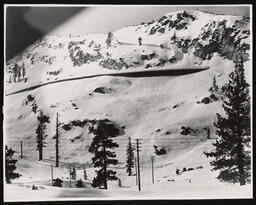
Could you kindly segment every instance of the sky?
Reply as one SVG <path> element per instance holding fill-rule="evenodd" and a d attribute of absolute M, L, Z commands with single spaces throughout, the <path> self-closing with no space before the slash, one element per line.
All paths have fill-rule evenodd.
<path fill-rule="evenodd" d="M 139 24 L 143 22 L 147 22 L 161 18 L 165 14 L 174 11 L 188 9 L 199 9 L 220 14 L 225 14 L 249 16 L 249 6 L 189 6 L 142 6 L 135 6 L 103 6 L 81 7 L 38 7 L 40 6 L 33 7 L 25 6 L 7 7 L 6 14 L 6 55 L 8 59 L 40 38 L 48 34 L 69 35 L 69 34 L 76 35 L 82 35 L 88 33 L 104 33 L 116 30 L 126 26 Z"/>
<path fill-rule="evenodd" d="M 125 26 L 140 24 L 142 22 L 148 22 L 152 20 L 156 20 L 160 18 L 165 14 L 174 11 L 188 9 L 186 8 L 195 9 L 200 9 L 220 14 L 228 14 L 245 15 L 249 16 L 249 7 L 247 6 L 242 7 L 232 6 L 220 6 L 216 7 L 202 6 L 203 7 L 197 6 L 190 7 L 178 6 L 116 6 L 108 6 L 102 7 L 88 7 L 80 12 L 72 18 L 67 21 L 54 30 L 53 33 L 65 35 L 64 34 L 82 35 L 86 33 L 104 33 L 116 30 Z M 42 26 L 37 23 L 44 14 L 42 11 L 40 16 L 38 13 L 39 9 L 32 10 L 26 14 L 26 18 L 30 23 L 43 30 L 47 25 Z"/>

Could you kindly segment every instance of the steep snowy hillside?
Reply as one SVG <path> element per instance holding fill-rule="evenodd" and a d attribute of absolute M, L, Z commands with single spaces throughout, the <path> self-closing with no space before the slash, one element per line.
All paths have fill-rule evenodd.
<path fill-rule="evenodd" d="M 215 179 L 216 173 L 210 171 L 209 161 L 202 152 L 213 150 L 211 143 L 216 140 L 215 129 L 212 124 L 216 119 L 216 112 L 224 114 L 221 104 L 222 92 L 212 94 L 209 89 L 215 76 L 219 88 L 227 82 L 229 73 L 233 71 L 236 59 L 243 57 L 247 81 L 251 84 L 251 69 L 249 52 L 250 44 L 250 19 L 238 16 L 217 15 L 197 10 L 186 10 L 167 14 L 157 21 L 126 27 L 114 32 L 111 46 L 107 47 L 105 42 L 107 34 L 94 34 L 75 37 L 47 36 L 25 50 L 23 54 L 7 63 L 6 70 L 12 67 L 12 62 L 25 63 L 26 73 L 25 78 L 18 82 L 8 81 L 12 72 L 6 73 L 5 78 L 5 90 L 6 94 L 38 84 L 80 76 L 85 76 L 102 73 L 123 72 L 123 70 L 136 71 L 149 69 L 210 68 L 201 72 L 179 76 L 143 77 L 128 77 L 106 76 L 97 77 L 46 85 L 38 88 L 11 95 L 5 96 L 4 107 L 4 143 L 17 151 L 17 158 L 20 153 L 20 143 L 22 139 L 25 159 L 19 160 L 18 165 L 18 170 L 23 176 L 16 180 L 17 183 L 34 183 L 49 186 L 49 164 L 45 162 L 38 162 L 38 152 L 36 148 L 36 139 L 37 117 L 40 111 L 50 117 L 50 121 L 47 125 L 47 143 L 44 149 L 44 159 L 55 160 L 55 150 L 56 114 L 59 113 L 60 129 L 60 162 L 67 162 L 91 163 L 91 154 L 87 151 L 93 137 L 89 131 L 90 127 L 100 119 L 106 119 L 119 130 L 119 135 L 114 139 L 120 146 L 115 149 L 119 162 L 116 168 L 118 177 L 122 179 L 123 186 L 127 188 L 128 192 L 122 192 L 119 197 L 125 197 L 127 193 L 132 196 L 140 197 L 133 193 L 136 189 L 134 176 L 128 177 L 125 172 L 126 148 L 129 136 L 132 140 L 141 139 L 141 150 L 140 154 L 142 178 L 142 185 L 145 191 L 141 197 L 160 197 L 160 193 L 166 198 L 209 198 L 218 196 L 226 198 L 235 197 L 251 197 L 251 187 L 240 189 L 235 185 L 221 184 Z M 150 158 L 155 155 L 155 184 L 151 184 L 151 169 Z M 112 192 L 117 188 L 117 183 L 113 181 L 111 193 L 95 192 L 95 196 L 117 196 Z M 176 176 L 175 172 L 177 167 L 181 169 L 185 168 L 194 168 L 191 172 Z M 57 167 L 54 172 L 66 179 L 68 171 Z M 166 155 L 156 155 L 154 146 L 165 149 Z M 88 167 L 88 179 L 92 180 L 95 174 L 92 167 Z M 21 187 L 15 187 L 18 194 L 23 192 Z M 138 37 L 142 37 L 142 46 L 138 42 Z M 191 189 L 197 189 L 193 197 Z M 78 191 L 69 197 L 83 192 Z M 226 189 L 232 192 L 219 191 Z M 12 196 L 8 195 L 8 199 L 12 200 Z M 209 128 L 210 136 L 206 133 Z"/>
<path fill-rule="evenodd" d="M 199 67 L 207 67 L 214 53 L 217 53 L 225 58 L 234 61 L 241 57 L 246 61 L 249 57 L 248 51 L 250 46 L 249 37 L 250 33 L 249 26 L 249 18 L 245 17 L 224 15 L 217 15 L 197 10 L 189 10 L 185 11 L 179 11 L 167 14 L 157 21 L 146 23 L 136 26 L 129 26 L 113 32 L 112 42 L 110 47 L 106 45 L 107 34 L 90 34 L 75 37 L 47 36 L 28 48 L 22 53 L 7 63 L 6 71 L 11 70 L 16 61 L 18 64 L 25 63 L 27 83 L 6 84 L 5 91 L 10 92 L 38 84 L 77 76 L 121 71 L 126 70 L 157 69 L 168 69 L 184 67 L 194 68 Z M 6 74 L 6 81 L 9 80 L 11 73 Z M 142 38 L 140 46 L 138 40 Z"/>

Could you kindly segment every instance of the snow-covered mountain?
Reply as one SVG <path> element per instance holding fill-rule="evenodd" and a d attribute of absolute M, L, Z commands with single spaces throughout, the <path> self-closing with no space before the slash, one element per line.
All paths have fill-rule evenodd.
<path fill-rule="evenodd" d="M 9 145 L 19 152 L 21 139 L 23 143 L 25 159 L 19 161 L 18 170 L 24 175 L 16 181 L 44 180 L 49 176 L 35 171 L 37 166 L 48 166 L 43 163 L 37 162 L 38 154 L 36 147 L 35 133 L 37 126 L 37 117 L 40 110 L 49 116 L 51 122 L 47 127 L 47 145 L 44 149 L 44 159 L 55 159 L 55 121 L 57 111 L 60 117 L 60 161 L 67 162 L 90 162 L 91 156 L 87 150 L 93 136 L 88 131 L 92 122 L 101 119 L 107 119 L 120 130 L 119 136 L 115 139 L 120 146 L 116 150 L 120 168 L 124 167 L 126 158 L 125 152 L 129 137 L 133 139 L 141 138 L 142 150 L 140 154 L 142 167 L 142 184 L 150 190 L 155 190 L 148 180 L 151 176 L 150 163 L 150 156 L 155 155 L 154 145 L 165 149 L 168 154 L 155 156 L 156 191 L 162 190 L 158 186 L 168 187 L 171 179 L 175 179 L 178 189 L 189 178 L 193 178 L 194 186 L 203 191 L 211 190 L 219 183 L 215 178 L 216 173 L 211 173 L 209 163 L 203 152 L 209 151 L 213 148 L 211 144 L 216 138 L 213 123 L 216 118 L 216 112 L 223 113 L 221 105 L 221 93 L 216 93 L 212 95 L 209 91 L 214 75 L 220 87 L 227 82 L 229 73 L 233 71 L 235 63 L 238 58 L 243 58 L 247 80 L 251 85 L 250 48 L 250 21 L 248 17 L 224 15 L 218 15 L 198 10 L 187 10 L 168 13 L 158 20 L 133 26 L 129 26 L 113 32 L 112 46 L 108 47 L 106 43 L 107 34 L 90 34 L 82 36 L 63 37 L 59 36 L 47 36 L 33 44 L 22 53 L 7 63 L 6 70 L 15 62 L 25 64 L 27 82 L 22 81 L 15 83 L 8 83 L 10 73 L 5 73 L 5 94 L 40 84 L 68 78 L 97 74 L 130 71 L 176 69 L 185 68 L 210 68 L 207 70 L 189 75 L 140 78 L 105 76 L 50 84 L 34 89 L 11 95 L 5 96 L 4 109 L 4 136 L 5 144 Z M 135 187 L 134 178 L 127 177 L 124 169 L 119 169 L 118 175 L 126 186 Z M 194 168 L 204 167 L 181 176 L 174 175 L 176 168 L 190 167 Z M 220 190 L 235 187 L 223 184 L 218 189 Z M 239 196 L 250 195 L 250 186 L 247 192 L 241 191 Z M 210 129 L 210 139 L 207 138 L 207 129 Z M 93 178 L 94 174 L 92 170 L 88 177 Z M 138 43 L 139 36 L 142 40 L 142 46 Z M 225 197 L 225 192 L 220 192 Z M 175 186 L 174 182 L 169 186 Z M 167 187 L 164 193 L 169 191 Z M 201 197 L 199 191 L 197 197 Z M 173 194 L 170 198 L 176 198 Z M 208 184 L 204 184 L 207 179 Z"/>

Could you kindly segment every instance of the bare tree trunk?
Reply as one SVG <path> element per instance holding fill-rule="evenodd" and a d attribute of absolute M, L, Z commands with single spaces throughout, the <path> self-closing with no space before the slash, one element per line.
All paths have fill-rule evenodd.
<path fill-rule="evenodd" d="M 107 189 L 107 163 L 106 160 L 107 162 L 106 157 L 106 149 L 105 145 L 103 145 L 104 153 L 104 188 Z"/>
<path fill-rule="evenodd" d="M 239 139 L 238 146 L 238 161 L 239 177 L 241 179 L 239 179 L 241 187 L 243 185 L 245 185 L 245 173 L 243 163 L 243 159 L 242 148 L 241 139 Z"/>

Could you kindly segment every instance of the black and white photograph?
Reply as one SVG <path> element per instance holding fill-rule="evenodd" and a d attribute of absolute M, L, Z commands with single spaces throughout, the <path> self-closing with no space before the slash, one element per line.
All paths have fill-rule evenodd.
<path fill-rule="evenodd" d="M 68 201 L 117 200 L 177 200 L 200 199 L 253 199 L 252 136 L 252 4 L 208 5 L 119 5 L 103 4 L 99 5 L 87 4 L 4 4 L 4 48 L 3 139 L 3 172 L 4 202 Z"/>

